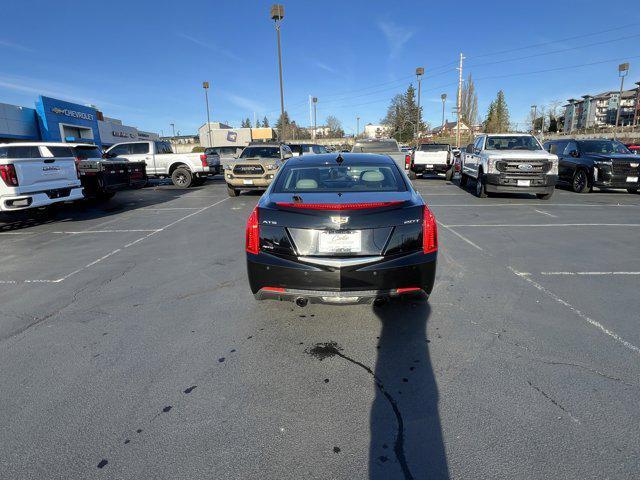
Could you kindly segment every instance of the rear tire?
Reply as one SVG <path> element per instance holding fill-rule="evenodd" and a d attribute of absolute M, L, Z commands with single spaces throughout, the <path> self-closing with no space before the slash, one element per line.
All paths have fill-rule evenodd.
<path fill-rule="evenodd" d="M 585 193 L 590 190 L 589 181 L 587 173 L 584 169 L 578 169 L 574 174 L 571 186 L 573 191 L 577 193 Z"/>
<path fill-rule="evenodd" d="M 231 185 L 227 184 L 227 192 L 229 197 L 235 197 L 239 196 L 240 192 L 239 190 L 232 187 Z"/>
<path fill-rule="evenodd" d="M 637 194 L 638 192 L 638 188 L 627 188 L 627 192 L 633 194 Z"/>
<path fill-rule="evenodd" d="M 408 178 L 411 180 L 415 180 L 417 177 L 416 173 L 413 171 L 409 170 L 408 173 Z"/>
<path fill-rule="evenodd" d="M 191 172 L 188 168 L 182 167 L 177 167 L 173 172 L 171 176 L 172 181 L 175 186 L 179 188 L 190 188 L 193 184 L 193 176 Z"/>
<path fill-rule="evenodd" d="M 536 194 L 536 197 L 541 200 L 548 200 L 552 197 L 553 193 L 553 190 L 551 193 L 541 194 Z"/>
<path fill-rule="evenodd" d="M 96 197 L 97 201 L 107 201 L 114 197 L 116 193 L 117 192 L 97 192 Z"/>
<path fill-rule="evenodd" d="M 460 187 L 463 188 L 467 187 L 468 183 L 468 177 L 466 174 L 462 173 L 461 173 L 460 177 L 459 182 Z"/>
<path fill-rule="evenodd" d="M 445 180 L 448 181 L 452 181 L 454 173 L 454 169 L 453 166 L 448 170 L 446 171 L 445 176 Z"/>
<path fill-rule="evenodd" d="M 479 198 L 487 198 L 486 186 L 482 180 L 482 173 L 483 172 L 479 171 L 478 176 L 476 180 L 476 196 Z"/>

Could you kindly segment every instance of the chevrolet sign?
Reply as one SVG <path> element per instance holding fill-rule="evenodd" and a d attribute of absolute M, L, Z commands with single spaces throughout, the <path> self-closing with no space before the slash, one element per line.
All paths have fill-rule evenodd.
<path fill-rule="evenodd" d="M 63 109 L 58 107 L 51 108 L 51 112 L 59 115 L 63 115 L 74 118 L 78 118 L 86 120 L 93 121 L 94 119 L 94 115 L 89 113 L 81 112 L 67 109 Z"/>

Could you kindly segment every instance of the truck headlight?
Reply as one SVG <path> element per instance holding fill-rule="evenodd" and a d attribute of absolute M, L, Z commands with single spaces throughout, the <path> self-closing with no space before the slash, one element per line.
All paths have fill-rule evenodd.
<path fill-rule="evenodd" d="M 278 165 L 274 164 L 270 164 L 266 165 L 267 169 L 270 170 L 274 170 L 278 168 Z"/>
<path fill-rule="evenodd" d="M 495 167 L 496 161 L 499 159 L 493 158 L 488 158 L 487 161 L 487 171 L 484 173 L 495 173 L 496 171 L 496 165 Z"/>

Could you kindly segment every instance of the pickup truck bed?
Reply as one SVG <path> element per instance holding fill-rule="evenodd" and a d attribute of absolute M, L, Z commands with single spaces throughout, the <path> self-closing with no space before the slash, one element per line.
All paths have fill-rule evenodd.
<path fill-rule="evenodd" d="M 111 196 L 118 191 L 135 188 L 141 188 L 147 184 L 147 178 L 144 162 L 133 162 L 118 160 L 108 160 L 86 159 L 78 162 L 77 166 L 80 177 L 86 196 Z"/>

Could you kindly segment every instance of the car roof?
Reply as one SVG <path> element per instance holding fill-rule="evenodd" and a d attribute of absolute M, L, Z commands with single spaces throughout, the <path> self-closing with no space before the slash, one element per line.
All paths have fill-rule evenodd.
<path fill-rule="evenodd" d="M 529 137 L 533 135 L 529 133 L 483 133 L 479 135 L 485 135 L 495 137 L 500 137 L 502 136 L 507 137 L 520 136 L 525 137 Z"/>
<path fill-rule="evenodd" d="M 298 157 L 294 157 L 287 160 L 285 165 L 303 164 L 306 166 L 321 166 L 329 164 L 339 165 L 336 160 L 339 156 L 344 160 L 339 164 L 346 167 L 351 163 L 365 163 L 376 165 L 395 164 L 393 159 L 386 155 L 363 153 L 327 153 Z"/>

